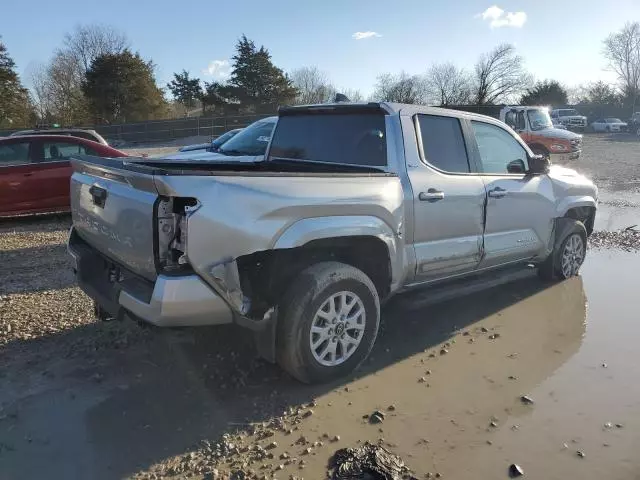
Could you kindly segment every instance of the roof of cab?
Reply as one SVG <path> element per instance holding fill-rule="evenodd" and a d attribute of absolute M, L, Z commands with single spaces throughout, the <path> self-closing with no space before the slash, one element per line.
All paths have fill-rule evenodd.
<path fill-rule="evenodd" d="M 293 115 L 304 112 L 330 110 L 382 110 L 389 114 L 397 114 L 403 116 L 412 116 L 419 113 L 426 114 L 452 116 L 471 119 L 496 120 L 495 118 L 480 114 L 458 110 L 448 109 L 443 107 L 386 102 L 341 102 L 335 103 L 304 105 L 279 107 L 279 115 Z"/>

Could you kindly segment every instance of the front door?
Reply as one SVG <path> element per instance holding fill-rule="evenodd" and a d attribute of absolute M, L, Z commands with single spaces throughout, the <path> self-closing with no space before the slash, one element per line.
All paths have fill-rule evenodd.
<path fill-rule="evenodd" d="M 490 267 L 531 258 L 543 252 L 551 237 L 555 213 L 555 199 L 552 184 L 547 175 L 529 175 L 525 173 L 528 169 L 528 155 L 526 149 L 514 133 L 496 124 L 473 120 L 471 124 L 477 144 L 477 150 L 487 195 L 486 215 L 482 258 L 480 268 Z"/>
<path fill-rule="evenodd" d="M 25 212 L 34 208 L 37 198 L 37 192 L 32 186 L 33 166 L 31 162 L 30 147 L 29 141 L 17 139 L 4 140 L 0 145 L 0 215 L 10 215 Z"/>
<path fill-rule="evenodd" d="M 414 124 L 418 134 L 408 131 L 404 138 L 416 138 L 420 158 L 407 158 L 407 168 L 413 194 L 414 216 L 414 243 L 416 259 L 415 281 L 423 282 L 472 271 L 476 268 L 480 260 L 483 228 L 483 213 L 485 197 L 484 183 L 480 177 L 472 174 L 468 154 L 468 146 L 463 135 L 463 126 L 458 118 L 444 115 L 420 115 L 415 116 L 413 123 L 407 118 L 403 128 L 414 130 Z"/>

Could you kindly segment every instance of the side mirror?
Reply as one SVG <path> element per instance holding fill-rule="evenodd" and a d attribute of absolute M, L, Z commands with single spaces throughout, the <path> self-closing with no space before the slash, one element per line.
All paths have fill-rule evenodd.
<path fill-rule="evenodd" d="M 527 173 L 534 175 L 539 175 L 548 173 L 550 169 L 551 163 L 548 157 L 544 155 L 534 155 L 529 158 L 529 169 Z"/>
<path fill-rule="evenodd" d="M 520 159 L 516 159 L 507 164 L 507 172 L 511 174 L 524 174 L 526 171 L 526 169 L 524 161 Z"/>

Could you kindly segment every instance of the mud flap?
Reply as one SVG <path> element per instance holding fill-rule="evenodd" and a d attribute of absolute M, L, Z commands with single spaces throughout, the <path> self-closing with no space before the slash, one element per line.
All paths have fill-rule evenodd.
<path fill-rule="evenodd" d="M 275 363 L 276 359 L 276 332 L 278 313 L 277 307 L 271 307 L 264 315 L 262 319 L 254 320 L 244 317 L 236 316 L 235 322 L 242 327 L 253 331 L 255 346 L 260 356 L 269 362 Z"/>

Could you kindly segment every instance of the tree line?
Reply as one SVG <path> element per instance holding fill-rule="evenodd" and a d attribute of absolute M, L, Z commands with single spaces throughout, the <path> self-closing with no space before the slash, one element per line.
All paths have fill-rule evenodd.
<path fill-rule="evenodd" d="M 0 128 L 17 128 L 42 123 L 56 123 L 67 125 L 131 122 L 162 118 L 201 109 L 203 114 L 252 113 L 271 113 L 281 104 L 325 103 L 333 100 L 338 92 L 344 94 L 352 101 L 362 101 L 366 98 L 357 90 L 340 89 L 331 82 L 328 75 L 314 66 L 302 67 L 287 73 L 274 64 L 269 50 L 242 35 L 236 42 L 229 80 L 204 82 L 185 71 L 174 73 L 173 78 L 165 87 L 158 85 L 155 76 L 155 64 L 134 51 L 127 36 L 113 27 L 101 25 L 84 25 L 65 35 L 61 47 L 55 50 L 49 62 L 31 69 L 28 75 L 31 88 L 27 89 L 17 73 L 15 65 L 0 37 Z M 502 44 L 479 56 L 472 68 L 462 68 L 450 62 L 433 64 L 421 75 L 384 73 L 378 76 L 372 93 L 366 100 L 447 106 L 516 103 L 532 105 L 565 105 L 569 103 L 613 106 L 635 111 L 640 91 L 640 23 L 633 21 L 604 39 L 602 53 L 617 80 L 615 84 L 598 82 L 575 88 L 572 92 L 555 80 L 534 81 L 533 75 L 526 70 L 524 60 L 511 44 Z"/>

